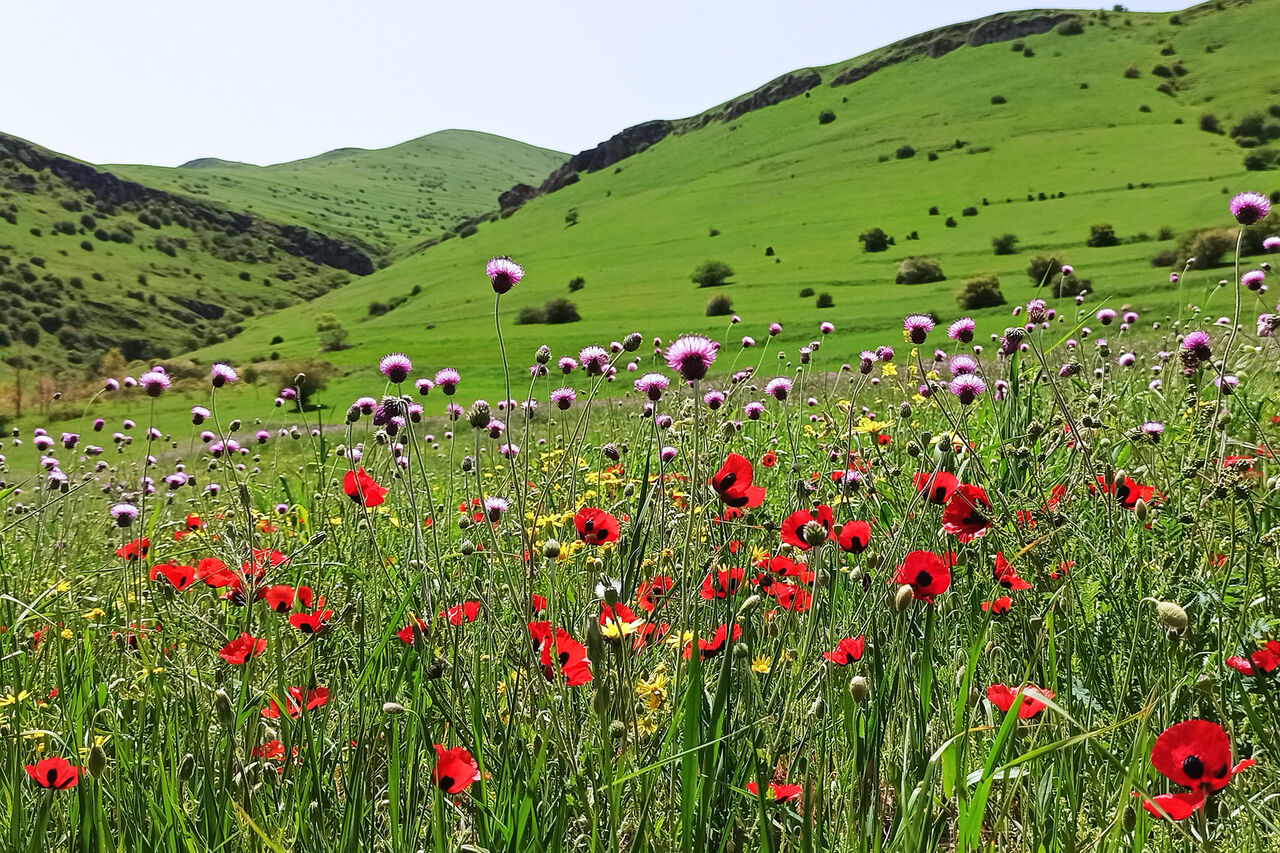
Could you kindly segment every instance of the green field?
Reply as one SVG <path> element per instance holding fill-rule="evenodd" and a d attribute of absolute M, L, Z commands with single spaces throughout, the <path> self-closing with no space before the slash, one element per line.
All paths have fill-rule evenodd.
<path fill-rule="evenodd" d="M 566 158 L 564 154 L 475 131 L 445 130 L 381 150 L 340 149 L 309 158 L 265 167 L 217 160 L 200 160 L 177 168 L 135 165 L 114 165 L 105 167 L 122 177 L 173 192 L 209 198 L 237 210 L 246 210 L 273 221 L 296 222 L 323 233 L 354 239 L 385 254 L 397 253 L 453 227 L 461 219 L 486 213 L 496 208 L 498 195 L 518 182 L 538 183 Z"/>

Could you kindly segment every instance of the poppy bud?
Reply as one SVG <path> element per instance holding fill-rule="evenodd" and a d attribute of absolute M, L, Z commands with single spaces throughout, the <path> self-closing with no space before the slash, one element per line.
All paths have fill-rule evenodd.
<path fill-rule="evenodd" d="M 813 702 L 809 709 L 809 716 L 814 719 L 821 719 L 825 712 L 826 707 L 824 698 L 820 694 Z"/>
<path fill-rule="evenodd" d="M 469 540 L 464 540 L 460 546 L 460 553 L 464 556 L 470 556 L 475 552 L 476 546 Z"/>
<path fill-rule="evenodd" d="M 971 687 L 969 694 L 967 698 L 967 703 L 970 708 L 976 707 L 982 696 L 982 692 L 976 687 Z"/>
<path fill-rule="evenodd" d="M 1134 507 L 1134 514 L 1137 519 L 1144 522 L 1146 521 L 1150 514 L 1147 502 L 1142 498 L 1138 498 Z"/>
<path fill-rule="evenodd" d="M 538 348 L 535 354 L 535 362 L 540 365 L 545 365 L 550 362 L 551 354 L 551 349 L 545 344 Z"/>
<path fill-rule="evenodd" d="M 750 648 L 746 643 L 738 642 L 733 647 L 733 654 L 735 659 L 744 660 L 750 656 Z"/>
<path fill-rule="evenodd" d="M 1156 604 L 1156 616 L 1159 623 L 1169 632 L 1175 636 L 1181 636 L 1187 629 L 1190 620 L 1185 610 L 1179 605 L 1173 602 L 1159 601 Z"/>
<path fill-rule="evenodd" d="M 893 599 L 893 605 L 895 612 L 901 613 L 911 606 L 914 596 L 914 590 L 910 585 L 904 584 L 898 588 Z"/>
<path fill-rule="evenodd" d="M 626 727 L 625 723 L 619 720 L 613 720 L 609 726 L 609 733 L 611 738 L 615 740 L 620 740 L 626 735 Z"/>
<path fill-rule="evenodd" d="M 761 596 L 757 594 L 753 594 L 746 599 L 738 610 L 738 618 L 743 617 L 757 606 L 762 601 Z"/>
<path fill-rule="evenodd" d="M 196 767 L 196 761 L 193 754 L 187 753 L 182 759 L 178 768 L 178 779 L 182 782 L 187 782 L 193 777 Z"/>
<path fill-rule="evenodd" d="M 383 712 L 392 715 L 398 715 L 406 712 L 407 709 L 399 703 L 391 701 L 388 701 L 383 704 L 382 708 Z"/>
<path fill-rule="evenodd" d="M 1127 477 L 1127 471 L 1120 469 L 1115 472 L 1112 478 L 1112 482 L 1114 486 L 1118 487 L 1123 485 Z"/>
<path fill-rule="evenodd" d="M 869 700 L 870 690 L 869 684 L 866 678 L 860 675 L 851 678 L 848 688 L 851 695 L 855 702 L 862 704 Z"/>
<path fill-rule="evenodd" d="M 1130 806 L 1126 806 L 1122 819 L 1124 831 L 1128 832 L 1132 832 L 1136 824 L 1136 811 Z"/>
<path fill-rule="evenodd" d="M 1195 686 L 1205 692 L 1212 692 L 1216 685 L 1216 680 L 1210 673 L 1202 673 L 1196 677 Z"/>
<path fill-rule="evenodd" d="M 812 546 L 816 546 L 822 544 L 828 537 L 828 530 L 820 523 L 816 521 L 809 521 L 803 527 L 801 531 L 802 537 L 806 543 Z"/>
<path fill-rule="evenodd" d="M 108 761 L 107 754 L 101 745 L 95 744 L 90 751 L 87 762 L 87 768 L 90 774 L 95 778 L 101 778 L 105 773 Z"/>
<path fill-rule="evenodd" d="M 213 702 L 217 718 L 222 725 L 229 729 L 234 727 L 236 715 L 231 702 L 230 698 L 224 689 L 220 688 L 214 692 Z"/>

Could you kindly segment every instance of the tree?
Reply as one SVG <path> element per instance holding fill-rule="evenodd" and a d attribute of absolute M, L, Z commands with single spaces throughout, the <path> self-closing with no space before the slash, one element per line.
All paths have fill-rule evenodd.
<path fill-rule="evenodd" d="M 1119 238 L 1115 235 L 1113 226 L 1109 224 L 1100 224 L 1091 226 L 1090 235 L 1085 245 L 1091 247 L 1106 247 L 1119 245 Z"/>
<path fill-rule="evenodd" d="M 886 251 L 891 244 L 891 238 L 879 227 L 874 227 L 868 231 L 859 235 L 859 240 L 863 243 L 864 251 L 870 253 Z"/>
<path fill-rule="evenodd" d="M 1014 234 L 1009 233 L 993 238 L 992 242 L 994 255 L 1010 255 L 1015 254 L 1016 248 L 1019 238 Z"/>
<path fill-rule="evenodd" d="M 316 324 L 320 352 L 329 352 L 341 350 L 348 347 L 348 334 L 336 316 L 331 313 L 321 314 L 317 319 Z"/>
<path fill-rule="evenodd" d="M 920 284 L 946 280 L 940 265 L 936 259 L 925 257 L 916 256 L 905 258 L 899 262 L 896 282 L 900 284 Z"/>
<path fill-rule="evenodd" d="M 695 269 L 691 275 L 691 280 L 700 287 L 720 286 L 726 284 L 728 279 L 735 274 L 729 265 L 721 261 L 708 260 L 704 262 Z"/>
<path fill-rule="evenodd" d="M 988 275 L 967 280 L 957 294 L 957 301 L 962 310 L 974 310 L 1004 305 L 1006 301 L 1001 291 L 997 277 L 993 275 Z"/>
<path fill-rule="evenodd" d="M 1042 286 L 1049 283 L 1047 277 L 1060 266 L 1059 261 L 1054 258 L 1043 256 L 1033 256 L 1029 261 L 1026 273 L 1035 286 Z"/>

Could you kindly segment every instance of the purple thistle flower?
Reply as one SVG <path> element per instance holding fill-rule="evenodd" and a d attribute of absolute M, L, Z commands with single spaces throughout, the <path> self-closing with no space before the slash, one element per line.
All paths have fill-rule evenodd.
<path fill-rule="evenodd" d="M 400 384 L 407 380 L 409 374 L 412 370 L 412 364 L 410 359 L 402 353 L 392 353 L 384 356 L 379 363 L 379 371 L 393 384 Z"/>
<path fill-rule="evenodd" d="M 751 420 L 759 420 L 765 409 L 764 404 L 758 401 L 750 401 L 744 405 L 744 413 L 747 418 Z"/>
<path fill-rule="evenodd" d="M 561 387 L 554 390 L 550 393 L 550 401 L 554 404 L 561 410 L 568 410 L 574 402 L 576 398 L 574 390 L 567 387 Z"/>
<path fill-rule="evenodd" d="M 255 439 L 258 444 L 266 444 L 270 437 L 270 433 L 266 430 L 261 429 L 255 432 Z"/>
<path fill-rule="evenodd" d="M 420 396 L 426 396 L 435 387 L 435 383 L 431 379 L 423 377 L 425 378 L 420 378 L 415 381 L 415 388 Z"/>
<path fill-rule="evenodd" d="M 1157 422 L 1146 422 L 1140 428 L 1140 432 L 1153 444 L 1158 443 L 1164 432 L 1164 424 Z"/>
<path fill-rule="evenodd" d="M 672 462 L 678 456 L 678 451 L 675 447 L 669 446 L 663 446 L 660 452 L 660 460 L 665 464 Z"/>
<path fill-rule="evenodd" d="M 966 354 L 960 354 L 953 357 L 950 361 L 948 365 L 949 370 L 953 377 L 962 375 L 975 374 L 978 369 L 978 363 L 974 358 Z"/>
<path fill-rule="evenodd" d="M 634 381 L 634 386 L 637 391 L 647 395 L 648 399 L 655 402 L 660 400 L 664 391 L 669 385 L 669 380 L 663 375 L 656 373 L 649 373 Z"/>
<path fill-rule="evenodd" d="M 768 328 L 768 332 L 770 336 L 775 336 L 781 333 L 782 327 L 778 322 L 772 322 Z"/>
<path fill-rule="evenodd" d="M 598 346 L 589 346 L 580 350 L 578 360 L 589 375 L 603 375 L 609 362 L 609 355 L 606 350 Z"/>
<path fill-rule="evenodd" d="M 1233 393 L 1238 386 L 1239 380 L 1235 375 L 1229 375 L 1222 376 L 1215 376 L 1214 381 L 1214 385 L 1225 395 L 1229 395 Z"/>
<path fill-rule="evenodd" d="M 1260 270 L 1252 270 L 1241 276 L 1241 284 L 1250 290 L 1254 291 L 1258 291 L 1262 284 L 1265 278 L 1264 272 Z"/>
<path fill-rule="evenodd" d="M 967 317 L 956 320 L 949 325 L 947 332 L 948 338 L 964 343 L 970 343 L 973 339 L 976 326 L 975 322 L 972 318 Z"/>
<path fill-rule="evenodd" d="M 1267 216 L 1270 210 L 1270 201 L 1267 196 L 1254 192 L 1243 192 L 1234 196 L 1230 201 L 1229 208 L 1231 214 L 1239 224 L 1247 226 L 1255 223 Z"/>
<path fill-rule="evenodd" d="M 191 416 L 193 425 L 200 425 L 212 415 L 209 409 L 198 405 L 191 408 Z"/>
<path fill-rule="evenodd" d="M 895 354 L 894 348 L 887 346 L 881 346 L 876 349 L 875 354 L 878 359 L 883 362 L 889 362 L 893 361 Z"/>
<path fill-rule="evenodd" d="M 225 385 L 234 383 L 238 381 L 238 375 L 235 369 L 223 362 L 218 362 L 211 366 L 211 383 L 214 388 L 219 388 Z"/>
<path fill-rule="evenodd" d="M 825 335 L 834 332 L 834 325 L 828 321 L 823 321 L 819 327 L 821 333 Z"/>
<path fill-rule="evenodd" d="M 151 370 L 144 373 L 139 377 L 139 383 L 144 389 L 148 396 L 157 397 L 170 387 L 171 381 L 167 374 L 162 371 Z"/>
<path fill-rule="evenodd" d="M 488 423 L 486 428 L 490 438 L 495 439 L 499 438 L 505 430 L 506 426 L 504 422 L 495 418 L 491 418 Z"/>
<path fill-rule="evenodd" d="M 904 334 L 907 340 L 916 345 L 924 344 L 928 334 L 934 327 L 933 319 L 925 315 L 913 314 L 906 317 L 903 322 Z"/>
<path fill-rule="evenodd" d="M 1129 367 L 1136 363 L 1136 354 L 1131 351 L 1120 354 L 1122 355 L 1117 358 L 1117 365 L 1124 367 Z"/>
<path fill-rule="evenodd" d="M 751 336 L 744 336 L 741 340 L 741 344 L 743 348 L 750 348 L 754 346 L 756 342 Z"/>
<path fill-rule="evenodd" d="M 955 377 L 950 384 L 950 390 L 957 398 L 962 405 L 969 405 L 986 391 L 986 384 L 981 378 L 974 374 L 962 374 Z"/>
<path fill-rule="evenodd" d="M 520 449 L 518 445 L 509 443 L 505 443 L 499 446 L 499 453 L 506 458 L 513 459 L 518 456 Z"/>
<path fill-rule="evenodd" d="M 487 262 L 485 271 L 490 280 L 494 291 L 499 295 L 506 293 L 523 278 L 525 271 L 521 266 L 505 256 L 493 258 Z"/>
<path fill-rule="evenodd" d="M 61 436 L 61 440 L 64 448 L 69 450 L 74 448 L 78 442 L 80 437 L 78 434 L 63 431 Z"/>
<path fill-rule="evenodd" d="M 567 375 L 574 371 L 578 366 L 577 361 L 571 357 L 565 356 L 558 359 L 558 365 L 563 374 Z"/>
<path fill-rule="evenodd" d="M 456 392 L 457 387 L 461 380 L 460 374 L 456 369 L 450 368 L 442 368 L 435 373 L 434 381 L 436 386 L 445 394 L 451 396 Z"/>
<path fill-rule="evenodd" d="M 1139 316 L 1136 312 L 1128 311 L 1121 317 L 1124 324 L 1131 325 L 1139 320 Z"/>
<path fill-rule="evenodd" d="M 120 382 L 112 377 L 105 380 L 104 386 L 104 390 L 109 391 L 115 391 L 120 389 Z"/>
<path fill-rule="evenodd" d="M 1068 264 L 1064 264 L 1061 268 L 1061 274 L 1064 276 L 1069 276 L 1073 275 L 1074 271 L 1074 267 Z"/>
<path fill-rule="evenodd" d="M 138 518 L 139 512 L 137 507 L 130 503 L 118 503 L 110 507 L 109 513 L 119 527 L 128 527 Z"/>
<path fill-rule="evenodd" d="M 715 390 L 704 393 L 703 401 L 706 406 L 713 411 L 719 409 L 724 403 L 726 398 L 723 392 Z"/>
<path fill-rule="evenodd" d="M 1098 321 L 1104 325 L 1108 325 L 1113 322 L 1117 315 L 1115 310 L 1108 308 L 1103 308 L 1098 311 L 1095 316 Z"/>
<path fill-rule="evenodd" d="M 464 409 L 458 404 L 450 402 L 446 405 L 445 414 L 452 421 L 457 421 L 462 418 L 465 413 Z"/>
<path fill-rule="evenodd" d="M 785 401 L 792 387 L 792 382 L 789 378 L 783 377 L 776 377 L 768 381 L 765 387 L 765 393 L 779 401 Z"/>
<path fill-rule="evenodd" d="M 509 503 L 506 499 L 494 496 L 486 498 L 484 502 L 485 513 L 490 522 L 496 525 L 500 522 L 504 514 L 509 508 Z"/>
<path fill-rule="evenodd" d="M 137 387 L 138 383 L 138 380 L 131 376 L 126 376 L 122 382 L 123 386 L 128 388 Z"/>
<path fill-rule="evenodd" d="M 1211 356 L 1210 339 L 1208 334 L 1203 331 L 1194 331 L 1185 336 L 1182 342 L 1183 351 L 1198 361 L 1207 361 Z"/>
<path fill-rule="evenodd" d="M 704 337 L 697 335 L 687 335 L 679 338 L 666 349 L 665 358 L 668 367 L 688 381 L 696 381 L 704 378 L 709 368 L 715 359 L 717 347 L 715 343 Z"/>
<path fill-rule="evenodd" d="M 1263 240 L 1263 249 L 1269 252 L 1272 252 L 1280 250 L 1280 236 L 1269 236 Z"/>

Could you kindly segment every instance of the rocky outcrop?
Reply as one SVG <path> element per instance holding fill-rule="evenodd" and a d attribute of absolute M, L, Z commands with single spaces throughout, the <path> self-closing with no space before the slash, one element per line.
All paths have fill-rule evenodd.
<path fill-rule="evenodd" d="M 568 161 L 553 172 L 538 188 L 538 195 L 552 192 L 574 182 L 577 173 L 598 171 L 646 149 L 668 136 L 673 130 L 672 122 L 665 120 L 654 120 L 630 127 L 592 148 L 572 156 Z"/>
<path fill-rule="evenodd" d="M 358 247 L 301 226 L 276 224 L 245 213 L 234 212 L 209 202 L 184 197 L 122 179 L 109 172 L 101 171 L 83 163 L 58 156 L 16 138 L 0 135 L 0 157 L 12 158 L 33 171 L 46 170 L 73 187 L 93 194 L 98 203 L 113 206 L 128 205 L 162 207 L 205 226 L 237 234 L 249 232 L 291 255 L 358 275 L 368 275 L 374 271 L 374 261 Z"/>
<path fill-rule="evenodd" d="M 685 132 L 703 127 L 714 121 L 732 121 L 750 112 L 772 106 L 799 95 L 820 85 L 822 81 L 821 75 L 815 69 L 805 69 L 786 74 L 774 79 L 759 88 L 720 107 L 680 123 L 679 132 Z"/>
<path fill-rule="evenodd" d="M 974 21 L 945 27 L 905 39 L 878 51 L 875 58 L 842 71 L 832 79 L 830 85 L 841 86 L 859 81 L 882 69 L 921 55 L 938 58 L 963 46 L 977 46 L 1022 38 L 1047 32 L 1066 20 L 1077 17 L 1076 13 L 1043 11 L 1036 13 L 1010 13 L 994 15 Z"/>
<path fill-rule="evenodd" d="M 528 184 L 520 183 L 499 195 L 499 206 L 501 214 L 505 217 L 538 195 L 538 189 Z"/>

